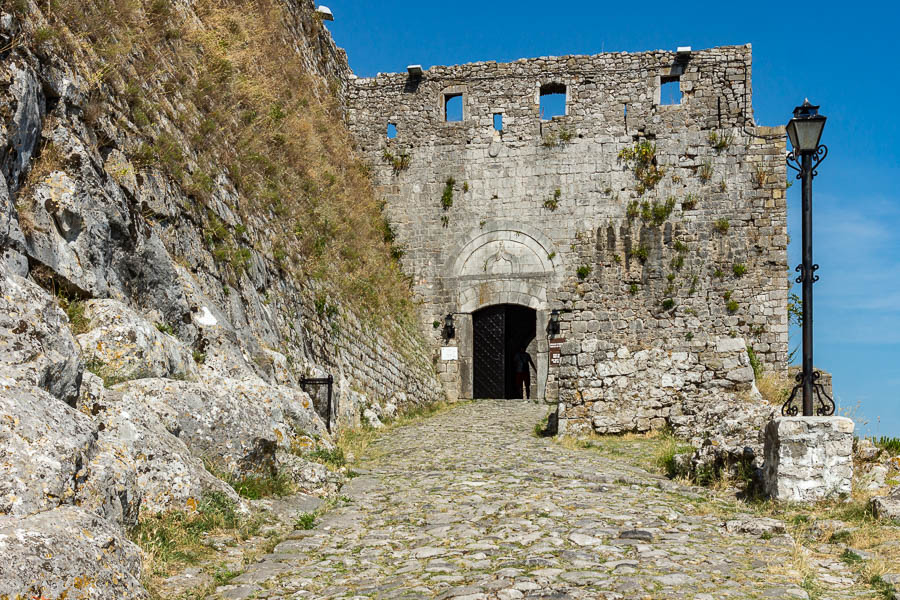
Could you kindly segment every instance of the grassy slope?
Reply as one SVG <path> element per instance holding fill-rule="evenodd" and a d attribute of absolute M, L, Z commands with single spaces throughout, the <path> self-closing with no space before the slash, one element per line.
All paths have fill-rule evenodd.
<path fill-rule="evenodd" d="M 19 13 L 31 12 L 25 38 L 39 56 L 60 55 L 88 81 L 91 96 L 82 112 L 88 126 L 109 118 L 118 130 L 129 131 L 127 153 L 135 169 L 158 168 L 171 176 L 189 198 L 182 210 L 204 226 L 205 239 L 226 277 L 236 282 L 249 264 L 251 248 L 266 255 L 292 276 L 322 280 L 356 305 L 362 314 L 412 322 L 409 283 L 397 264 L 398 250 L 391 245 L 392 235 L 381 214 L 365 164 L 356 158 L 335 97 L 340 84 L 306 72 L 295 48 L 301 35 L 314 47 L 328 36 L 305 2 L 288 10 L 280 0 L 195 0 L 189 10 L 167 0 L 48 0 L 35 5 L 23 0 L 10 0 Z M 228 203 L 238 222 L 228 222 L 213 210 L 214 200 Z M 235 189 L 235 195 L 217 193 L 222 189 Z"/>

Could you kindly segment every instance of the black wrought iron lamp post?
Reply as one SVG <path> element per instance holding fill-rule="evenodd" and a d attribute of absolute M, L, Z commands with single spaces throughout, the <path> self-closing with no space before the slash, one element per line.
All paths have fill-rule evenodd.
<path fill-rule="evenodd" d="M 811 105 L 807 99 L 802 105 L 795 108 L 792 118 L 786 127 L 793 149 L 787 156 L 788 166 L 797 171 L 797 178 L 802 180 L 802 264 L 795 269 L 800 273 L 795 282 L 802 284 L 802 369 L 796 378 L 797 382 L 782 410 L 783 415 L 796 416 L 799 408 L 793 403 L 797 393 L 802 390 L 803 406 L 803 416 L 813 416 L 814 412 L 821 416 L 832 415 L 835 409 L 834 400 L 825 392 L 823 384 L 819 383 L 820 373 L 813 368 L 813 285 L 819 278 L 815 273 L 819 266 L 812 261 L 812 180 L 817 174 L 817 168 L 827 155 L 827 147 L 819 143 L 825 125 L 826 117 L 818 113 L 819 106 Z M 819 405 L 814 407 L 814 393 Z"/>

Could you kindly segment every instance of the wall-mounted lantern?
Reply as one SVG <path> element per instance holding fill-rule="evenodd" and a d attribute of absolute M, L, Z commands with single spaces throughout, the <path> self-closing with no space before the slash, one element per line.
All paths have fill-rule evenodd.
<path fill-rule="evenodd" d="M 452 313 L 447 314 L 444 320 L 444 324 L 442 333 L 445 340 L 449 340 L 455 338 L 455 330 L 454 321 Z"/>
<path fill-rule="evenodd" d="M 556 309 L 551 311 L 549 320 L 547 330 L 549 336 L 554 336 L 559 335 L 560 331 L 560 311 Z"/>

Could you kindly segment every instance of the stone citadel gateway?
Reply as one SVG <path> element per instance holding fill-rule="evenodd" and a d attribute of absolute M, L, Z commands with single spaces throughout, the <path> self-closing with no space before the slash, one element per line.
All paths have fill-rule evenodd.
<path fill-rule="evenodd" d="M 788 336 L 784 129 L 756 126 L 751 105 L 751 47 L 747 45 L 708 49 L 536 58 L 506 63 L 484 62 L 349 80 L 346 90 L 350 128 L 371 164 L 397 239 L 405 252 L 402 261 L 423 304 L 423 325 L 433 333 L 434 354 L 445 391 L 450 398 L 512 397 L 511 355 L 523 344 L 536 359 L 533 396 L 559 402 L 560 431 L 593 429 L 599 432 L 641 431 L 679 423 L 700 410 L 712 395 L 738 401 L 754 384 L 748 349 L 769 369 L 786 369 Z M 542 105 L 553 98 L 564 99 L 564 109 L 554 117 Z M 453 337 L 444 329 L 446 315 L 452 315 Z"/>

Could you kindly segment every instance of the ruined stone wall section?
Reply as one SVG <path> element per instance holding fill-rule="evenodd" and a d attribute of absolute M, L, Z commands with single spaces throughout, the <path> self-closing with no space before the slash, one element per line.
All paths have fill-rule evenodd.
<path fill-rule="evenodd" d="M 694 51 L 686 62 L 672 52 L 619 53 L 525 59 L 506 64 L 487 62 L 428 69 L 419 80 L 402 73 L 355 80 L 348 90 L 350 127 L 368 159 L 386 202 L 385 210 L 406 253 L 403 262 L 423 303 L 423 326 L 432 331 L 436 353 L 440 330 L 430 326 L 449 312 L 522 298 L 533 299 L 544 312 L 563 308 L 562 335 L 567 341 L 559 368 L 550 370 L 547 389 L 552 396 L 558 378 L 560 399 L 567 407 L 604 378 L 597 375 L 622 347 L 631 352 L 654 348 L 689 355 L 699 374 L 698 386 L 709 387 L 722 369 L 714 348 L 725 339 L 744 339 L 767 368 L 784 369 L 788 343 L 785 178 L 783 128 L 756 127 L 751 116 L 751 51 L 749 45 Z M 543 265 L 503 274 L 487 273 L 492 262 L 484 259 L 484 276 L 447 272 L 447 264 L 473 264 L 452 253 L 485 230 L 500 240 L 527 230 L 539 232 L 548 240 L 550 271 Z M 642 185 L 634 163 L 620 155 L 642 141 L 656 148 L 654 163 L 663 173 L 658 182 Z M 542 122 L 539 107 L 541 85 L 564 84 L 567 92 L 567 115 Z M 677 75 L 683 97 L 679 105 L 660 105 L 660 81 Z M 463 93 L 463 121 L 444 122 L 444 95 Z M 462 361 L 439 364 L 451 397 L 467 367 Z M 517 249 L 497 242 L 490 256 L 516 255 Z M 503 132 L 493 129 L 494 114 L 502 114 Z M 441 200 L 450 181 L 452 206 Z M 387 125 L 396 125 L 396 139 L 387 139 Z M 665 214 L 654 220 L 653 207 Z M 497 222 L 513 223 L 505 231 Z"/>

